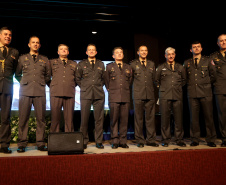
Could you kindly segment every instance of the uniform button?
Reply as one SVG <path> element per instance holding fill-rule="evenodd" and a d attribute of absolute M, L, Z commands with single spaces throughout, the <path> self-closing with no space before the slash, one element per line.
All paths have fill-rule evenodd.
<path fill-rule="evenodd" d="M 34 80 L 33 82 L 35 82 Z"/>
<path fill-rule="evenodd" d="M 197 84 L 196 85 L 197 87 Z"/>
<path fill-rule="evenodd" d="M 94 81 L 93 79 L 92 81 Z"/>
<path fill-rule="evenodd" d="M 63 77 L 65 77 L 64 75 Z"/>

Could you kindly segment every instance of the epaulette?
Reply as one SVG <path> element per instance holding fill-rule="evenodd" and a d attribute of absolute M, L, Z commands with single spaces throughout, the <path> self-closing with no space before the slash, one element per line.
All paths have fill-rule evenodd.
<path fill-rule="evenodd" d="M 217 54 L 218 56 L 219 52 L 220 51 L 216 51 L 212 53 L 208 56 L 210 57 Z"/>
<path fill-rule="evenodd" d="M 58 60 L 58 58 L 57 58 L 48 59 L 51 61 L 54 60 Z"/>
<path fill-rule="evenodd" d="M 30 53 L 25 53 L 27 54 L 21 54 L 20 57 L 22 57 L 29 54 Z"/>
<path fill-rule="evenodd" d="M 40 56 L 47 59 L 48 60 L 49 60 L 47 56 L 40 54 L 38 55 Z"/>

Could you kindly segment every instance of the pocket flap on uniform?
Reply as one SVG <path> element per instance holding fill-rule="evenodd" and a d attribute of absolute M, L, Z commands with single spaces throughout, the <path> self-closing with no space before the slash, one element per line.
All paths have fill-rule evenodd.
<path fill-rule="evenodd" d="M 29 83 L 26 81 L 21 81 L 22 86 L 23 85 L 27 85 Z"/>
<path fill-rule="evenodd" d="M 165 88 L 164 88 L 160 86 L 159 92 L 160 91 L 165 91 Z"/>

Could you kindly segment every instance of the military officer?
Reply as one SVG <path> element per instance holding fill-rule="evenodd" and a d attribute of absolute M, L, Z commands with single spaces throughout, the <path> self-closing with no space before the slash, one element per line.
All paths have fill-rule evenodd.
<path fill-rule="evenodd" d="M 80 130 L 84 136 L 84 148 L 87 148 L 87 144 L 89 140 L 88 131 L 88 125 L 91 106 L 93 104 L 94 111 L 95 127 L 95 137 L 96 147 L 99 149 L 103 149 L 104 147 L 102 143 L 103 137 L 103 133 L 104 111 L 104 104 L 105 96 L 103 88 L 104 82 L 103 76 L 105 71 L 104 63 L 100 60 L 96 58 L 97 51 L 95 44 L 88 44 L 86 54 L 88 55 L 88 59 L 85 59 L 78 63 L 76 77 L 76 81 L 80 89 L 81 111 L 81 125 Z"/>
<path fill-rule="evenodd" d="M 222 137 L 222 142 L 221 146 L 224 147 L 226 147 L 226 85 L 225 87 L 226 81 L 226 34 L 221 34 L 218 38 L 217 43 L 220 49 L 220 50 L 210 55 L 210 57 L 212 60 L 212 64 L 215 65 L 216 73 L 216 81 L 214 84 L 214 91 L 218 113 L 219 126 Z"/>
<path fill-rule="evenodd" d="M 159 145 L 155 142 L 156 138 L 155 121 L 155 104 L 154 87 L 155 69 L 155 65 L 153 61 L 147 60 L 148 50 L 147 46 L 142 45 L 138 49 L 137 53 L 139 58 L 132 61 L 130 65 L 131 65 L 133 73 L 133 91 L 134 111 L 135 109 L 134 115 L 134 119 L 135 137 L 138 147 L 144 147 L 145 141 L 143 133 L 143 125 L 144 109 L 145 111 L 145 115 L 146 135 L 146 144 L 150 146 L 158 147 Z"/>
<path fill-rule="evenodd" d="M 182 65 L 174 61 L 176 55 L 175 53 L 175 49 L 169 46 L 165 51 L 166 62 L 162 64 L 157 68 L 155 81 L 157 86 L 159 89 L 160 108 L 161 114 L 161 129 L 162 137 L 163 141 L 162 146 L 167 147 L 171 139 L 170 130 L 170 121 L 171 109 L 173 112 L 175 123 L 175 128 L 174 135 L 178 146 L 187 146 L 183 141 L 183 137 L 184 133 L 183 128 L 183 96 L 182 87 L 186 82 L 186 76 L 185 71 Z"/>
<path fill-rule="evenodd" d="M 35 114 L 37 123 L 36 134 L 36 141 L 38 150 L 43 151 L 47 151 L 44 140 L 45 134 L 45 119 L 46 101 L 45 88 L 46 84 L 50 82 L 50 67 L 48 58 L 44 56 L 39 54 L 39 49 L 41 46 L 39 38 L 33 35 L 29 40 L 28 46 L 30 47 L 30 52 L 19 57 L 18 65 L 17 67 L 15 76 L 20 83 L 19 109 L 19 130 L 18 139 L 19 139 L 17 152 L 24 152 L 27 145 L 28 139 L 27 141 L 28 124 L 32 103 L 35 110 Z"/>
<path fill-rule="evenodd" d="M 123 53 L 123 49 L 120 47 L 115 47 L 113 50 L 113 56 L 112 56 L 115 60 L 115 62 L 108 64 L 106 68 L 105 75 L 105 84 L 107 89 L 109 93 L 110 118 L 111 135 L 112 143 L 112 147 L 113 149 L 117 149 L 119 147 L 126 148 L 130 148 L 127 144 L 127 133 L 128 121 L 130 101 L 130 87 L 132 79 L 132 71 L 131 66 L 123 62 L 124 55 Z M 119 118 L 120 120 L 120 125 L 119 122 Z M 118 132 L 119 130 L 119 134 L 118 136 Z"/>
<path fill-rule="evenodd" d="M 74 112 L 75 96 L 75 89 L 76 85 L 75 78 L 77 64 L 75 61 L 69 60 L 68 59 L 69 52 L 69 48 L 68 46 L 64 44 L 60 44 L 58 47 L 58 52 L 59 58 L 50 60 L 50 62 L 51 74 L 52 78 L 50 86 L 51 108 L 51 123 L 50 132 L 58 132 L 60 131 L 59 126 L 60 126 L 61 114 L 61 110 L 63 106 L 64 119 L 65 123 L 65 132 L 74 132 L 73 117 Z"/>
<path fill-rule="evenodd" d="M 12 36 L 12 31 L 8 28 L 3 26 L 0 30 L 0 101 L 1 117 L 0 138 L 1 145 L 0 152 L 5 153 L 10 153 L 12 152 L 9 148 L 11 137 L 10 117 L 11 109 L 13 94 L 13 76 L 15 72 L 17 65 L 18 61 L 19 53 L 16 49 L 9 47 L 10 42 L 11 44 Z"/>
<path fill-rule="evenodd" d="M 190 113 L 190 132 L 192 140 L 191 146 L 199 146 L 200 131 L 199 120 L 199 116 L 200 106 L 202 106 L 205 121 L 206 129 L 206 141 L 208 146 L 212 147 L 216 147 L 215 143 L 216 135 L 213 118 L 212 89 L 211 85 L 215 80 L 215 67 L 208 58 L 201 55 L 202 49 L 201 43 L 198 41 L 192 43 L 190 51 L 192 52 L 194 58 L 189 59 L 184 62 L 184 67 L 186 72 L 187 78 L 187 86 L 188 98 Z"/>

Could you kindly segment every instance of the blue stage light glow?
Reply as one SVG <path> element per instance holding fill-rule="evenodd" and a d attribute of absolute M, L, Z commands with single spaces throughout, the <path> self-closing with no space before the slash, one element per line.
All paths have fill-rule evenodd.
<path fill-rule="evenodd" d="M 18 81 L 17 81 L 14 76 L 14 91 L 12 105 L 12 110 L 18 110 L 19 106 L 19 93 L 20 85 Z M 74 110 L 80 110 L 80 89 L 77 85 L 76 87 L 75 100 L 75 105 Z M 48 86 L 46 86 L 46 110 L 50 110 L 50 90 Z M 108 93 L 104 85 L 105 99 L 105 103 L 104 108 L 105 110 L 109 110 L 108 101 Z M 105 68 L 107 64 L 113 62 L 111 61 L 103 61 Z M 75 60 L 77 63 L 81 61 L 79 60 Z M 34 108 L 32 105 L 32 110 L 34 110 Z M 93 108 L 94 107 L 91 107 L 91 111 Z"/>

